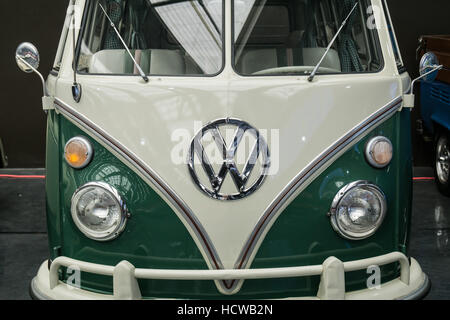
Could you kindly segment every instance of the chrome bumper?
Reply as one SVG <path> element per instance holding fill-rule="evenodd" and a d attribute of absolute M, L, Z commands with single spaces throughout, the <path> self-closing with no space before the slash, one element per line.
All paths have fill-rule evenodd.
<path fill-rule="evenodd" d="M 63 257 L 59 257 L 53 261 L 49 270 L 47 261 L 42 264 L 36 277 L 31 282 L 31 293 L 34 298 L 41 299 L 102 299 L 142 299 L 137 279 L 172 280 L 219 280 L 260 279 L 317 276 L 322 276 L 317 296 L 313 297 L 294 297 L 290 299 L 323 299 L 327 300 L 348 299 L 365 300 L 380 299 L 419 299 L 424 297 L 428 292 L 430 285 L 428 278 L 422 271 L 417 261 L 411 258 L 411 265 L 404 254 L 396 252 L 385 255 L 356 261 L 342 262 L 334 257 L 329 257 L 322 265 L 282 268 L 262 269 L 226 270 L 177 270 L 137 269 L 127 261 L 123 261 L 115 266 L 109 266 L 85 262 Z M 385 265 L 399 261 L 401 268 L 401 277 L 383 284 L 379 288 L 367 289 L 350 292 L 345 291 L 345 273 L 360 270 L 365 270 L 369 267 Z M 113 295 L 96 293 L 71 286 L 60 281 L 58 272 L 61 267 L 70 267 L 85 272 L 113 277 Z"/>

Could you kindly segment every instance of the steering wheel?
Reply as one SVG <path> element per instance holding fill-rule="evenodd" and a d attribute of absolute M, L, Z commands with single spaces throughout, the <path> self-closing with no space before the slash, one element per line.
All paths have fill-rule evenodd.
<path fill-rule="evenodd" d="M 313 71 L 315 67 L 313 66 L 290 66 L 286 67 L 280 67 L 267 69 L 256 72 L 251 75 L 266 75 L 287 74 L 300 74 L 308 75 Z M 321 73 L 341 73 L 341 71 L 336 69 L 324 67 L 319 67 L 318 72 Z"/>

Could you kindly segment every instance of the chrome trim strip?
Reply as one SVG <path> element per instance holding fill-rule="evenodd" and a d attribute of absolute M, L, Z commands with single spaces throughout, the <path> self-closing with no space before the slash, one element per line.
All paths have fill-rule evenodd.
<path fill-rule="evenodd" d="M 249 237 L 235 265 L 235 269 L 249 268 L 251 263 L 250 256 L 259 247 L 258 243 L 263 233 L 272 220 L 277 216 L 280 209 L 307 180 L 331 160 L 337 154 L 378 124 L 393 115 L 402 106 L 402 97 L 399 96 L 355 127 L 331 146 L 314 160 L 287 185 L 265 211 L 255 226 L 254 230 Z M 111 148 L 145 177 L 164 195 L 181 214 L 192 229 L 206 254 L 206 259 L 215 269 L 223 269 L 223 265 L 207 233 L 192 211 L 187 205 L 158 175 L 133 153 L 81 114 L 59 99 L 55 98 L 55 109 L 60 112 L 69 119 L 95 135 L 98 139 Z M 234 294 L 240 289 L 244 280 L 215 281 L 220 291 L 226 294 Z"/>
<path fill-rule="evenodd" d="M 266 210 L 256 225 L 241 253 L 238 260 L 235 265 L 236 269 L 245 268 L 249 268 L 252 261 L 249 259 L 251 255 L 255 250 L 258 242 L 262 234 L 275 216 L 277 216 L 278 212 L 291 197 L 308 179 L 325 165 L 338 153 L 360 137 L 364 135 L 367 131 L 373 128 L 381 122 L 388 119 L 401 107 L 403 99 L 399 96 L 354 128 L 331 146 L 314 160 L 291 181 L 282 191 Z M 231 290 L 238 285 L 242 286 L 242 281 L 233 282 Z"/>
<path fill-rule="evenodd" d="M 89 132 L 95 135 L 98 139 L 111 148 L 122 157 L 125 161 L 129 163 L 145 177 L 149 180 L 149 182 L 159 190 L 182 215 L 197 237 L 203 248 L 203 250 L 207 255 L 207 259 L 215 269 L 224 269 L 221 261 L 211 240 L 201 224 L 186 203 L 177 195 L 175 191 L 171 189 L 169 185 L 162 180 L 156 173 L 134 154 L 112 137 L 88 119 L 68 105 L 55 97 L 55 109 L 65 116 L 69 120 L 79 125 Z M 223 289 L 226 290 L 227 284 L 223 283 Z"/>

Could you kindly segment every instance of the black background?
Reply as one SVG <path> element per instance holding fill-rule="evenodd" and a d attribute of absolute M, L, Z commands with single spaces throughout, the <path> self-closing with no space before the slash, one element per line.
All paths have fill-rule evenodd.
<path fill-rule="evenodd" d="M 19 70 L 15 61 L 15 49 L 21 42 L 26 41 L 33 43 L 40 50 L 41 62 L 39 69 L 45 78 L 52 67 L 69 2 L 68 0 L 31 0 L 22 1 L 0 0 L 0 39 L 1 43 L 0 56 L 0 95 L 1 99 L 0 116 L 0 135 L 9 159 L 9 167 L 15 168 L 44 167 L 45 155 L 46 117 L 41 107 L 42 87 L 40 80 L 36 74 L 26 74 Z"/>
<path fill-rule="evenodd" d="M 1 0 L 0 5 L 0 94 L 1 98 L 0 117 L 0 135 L 9 158 L 11 168 L 45 167 L 45 115 L 41 108 L 42 89 L 39 78 L 33 74 L 27 75 L 18 70 L 15 62 L 14 55 L 17 45 L 23 41 L 29 41 L 37 46 L 41 55 L 41 63 L 40 70 L 46 76 L 51 68 L 56 52 L 68 2 L 67 0 L 11 1 Z M 392 17 L 403 58 L 409 73 L 413 76 L 417 75 L 417 63 L 415 53 L 419 36 L 427 34 L 450 34 L 450 0 L 388 0 Z M 416 165 L 430 165 L 430 149 L 422 143 L 421 138 L 417 137 L 413 127 L 413 135 Z M 415 108 L 414 113 L 414 118 L 418 118 L 419 108 Z"/>

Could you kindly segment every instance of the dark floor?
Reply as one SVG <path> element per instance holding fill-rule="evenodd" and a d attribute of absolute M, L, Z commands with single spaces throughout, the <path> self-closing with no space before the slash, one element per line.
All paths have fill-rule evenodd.
<path fill-rule="evenodd" d="M 48 250 L 46 229 L 45 204 L 45 188 L 43 179 L 14 179 L 1 177 L 0 182 L 0 300 L 9 299 L 29 299 L 28 288 L 29 282 L 36 273 L 38 268 L 43 261 L 48 258 Z M 44 175 L 44 170 L 26 170 L 0 169 L 0 175 Z"/>
<path fill-rule="evenodd" d="M 411 233 L 410 255 L 419 261 L 422 268 L 427 274 L 431 280 L 432 284 L 432 290 L 426 299 L 443 299 L 450 300 L 450 274 L 448 271 L 450 264 L 450 199 L 441 195 L 438 191 L 434 181 L 428 181 L 415 181 L 414 186 L 413 213 Z M 415 177 L 428 177 L 433 176 L 433 172 L 431 168 L 416 168 L 415 173 Z"/>
<path fill-rule="evenodd" d="M 28 290 L 29 283 L 41 264 L 48 256 L 47 240 L 45 218 L 44 179 L 21 179 L 1 178 L 3 174 L 37 175 L 44 175 L 44 170 L 0 170 L 0 300 L 9 299 L 29 299 Z M 426 299 L 450 299 L 450 274 L 447 269 L 450 264 L 450 199 L 442 196 L 437 192 L 434 181 L 419 180 L 414 182 L 414 199 L 410 254 L 417 259 L 432 281 L 432 290 Z M 433 174 L 431 169 L 418 167 L 415 171 L 415 177 L 429 177 Z"/>

